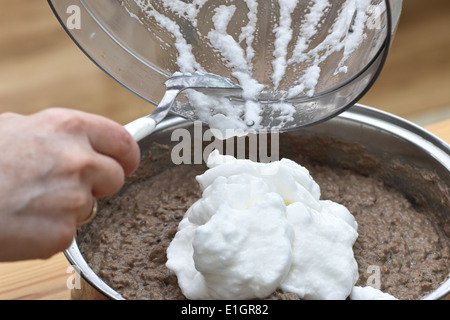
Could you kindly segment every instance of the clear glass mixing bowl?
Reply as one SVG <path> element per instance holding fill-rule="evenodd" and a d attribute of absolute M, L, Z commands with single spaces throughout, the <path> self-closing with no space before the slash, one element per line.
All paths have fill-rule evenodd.
<path fill-rule="evenodd" d="M 198 0 L 49 0 L 50 5 L 66 31 L 91 60 L 125 87 L 154 105 L 158 104 L 165 91 L 163 82 L 175 72 L 205 71 L 227 77 L 241 84 L 245 88 L 259 88 L 252 97 L 262 104 L 260 128 L 276 128 L 284 131 L 317 123 L 335 116 L 357 102 L 371 86 L 382 69 L 399 19 L 402 0 L 315 0 L 281 1 L 232 0 L 228 1 Z M 189 100 L 181 98 L 172 111 L 180 116 L 192 119 L 199 119 Z M 236 97 L 232 103 L 244 106 L 246 98 Z M 284 102 L 292 107 L 284 108 Z M 212 106 L 211 113 L 218 112 Z"/>

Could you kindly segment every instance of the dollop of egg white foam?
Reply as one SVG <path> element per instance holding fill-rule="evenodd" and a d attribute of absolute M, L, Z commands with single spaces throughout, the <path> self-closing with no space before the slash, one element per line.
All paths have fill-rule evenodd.
<path fill-rule="evenodd" d="M 178 231 L 167 251 L 167 267 L 176 274 L 183 294 L 189 299 L 246 299 L 267 297 L 277 289 L 295 293 L 305 299 L 345 299 L 350 295 L 358 277 L 358 269 L 352 247 L 358 236 L 356 222 L 352 214 L 342 205 L 326 200 L 320 200 L 320 188 L 310 175 L 307 169 L 288 159 L 270 163 L 259 163 L 221 155 L 216 150 L 208 158 L 208 170 L 197 178 L 203 193 L 202 197 L 189 208 L 179 225 Z"/>
<path fill-rule="evenodd" d="M 385 293 L 378 289 L 374 288 L 370 286 L 361 287 L 359 286 L 355 286 L 352 291 L 350 298 L 352 300 L 397 300 L 395 297 L 387 293 Z"/>

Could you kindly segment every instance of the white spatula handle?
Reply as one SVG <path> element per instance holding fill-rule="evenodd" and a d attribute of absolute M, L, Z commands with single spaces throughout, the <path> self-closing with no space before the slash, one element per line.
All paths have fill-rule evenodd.
<path fill-rule="evenodd" d="M 146 117 L 139 118 L 128 124 L 124 126 L 126 130 L 130 133 L 137 142 L 144 138 L 150 134 L 155 130 L 156 126 L 156 121 L 150 117 L 146 116 Z"/>

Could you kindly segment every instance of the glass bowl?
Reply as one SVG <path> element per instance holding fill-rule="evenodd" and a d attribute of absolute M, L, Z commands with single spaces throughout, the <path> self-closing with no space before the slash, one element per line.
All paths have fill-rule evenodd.
<path fill-rule="evenodd" d="M 50 5 L 64 28 L 75 42 L 93 62 L 124 86 L 153 105 L 157 105 L 164 93 L 164 81 L 175 72 L 185 72 L 204 71 L 230 78 L 244 86 L 243 96 L 234 98 L 232 103 L 242 116 L 254 106 L 248 104 L 249 99 L 259 103 L 258 123 L 247 124 L 258 129 L 277 129 L 284 131 L 306 126 L 332 118 L 358 101 L 372 85 L 383 67 L 399 18 L 402 0 L 339 0 L 335 1 L 305 0 L 296 2 L 241 0 L 228 1 L 225 5 L 223 1 L 140 0 L 48 0 Z M 201 114 L 191 100 L 183 97 L 173 108 L 173 113 L 192 120 L 205 120 L 205 113 L 227 113 L 219 105 L 213 105 Z"/>

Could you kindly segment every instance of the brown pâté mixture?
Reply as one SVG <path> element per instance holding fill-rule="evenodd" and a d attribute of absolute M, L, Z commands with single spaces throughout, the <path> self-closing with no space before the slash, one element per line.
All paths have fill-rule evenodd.
<path fill-rule="evenodd" d="M 98 214 L 92 223 L 81 228 L 77 240 L 81 252 L 92 269 L 111 287 L 128 299 L 185 299 L 178 285 L 176 276 L 166 268 L 166 250 L 175 235 L 178 225 L 186 211 L 202 194 L 195 177 L 203 173 L 207 167 L 200 165 L 181 165 L 167 168 L 167 155 L 156 156 L 149 153 L 144 155 L 140 166 L 136 173 L 128 179 L 119 194 L 102 200 Z M 412 205 L 401 192 L 369 174 L 361 174 L 348 169 L 328 166 L 316 161 L 311 161 L 297 154 L 291 154 L 289 158 L 306 167 L 321 188 L 322 198 L 344 204 L 357 219 L 359 236 L 354 246 L 354 254 L 359 267 L 359 279 L 356 285 L 365 286 L 377 268 L 380 272 L 381 290 L 401 299 L 419 299 L 437 288 L 449 275 L 450 239 L 439 230 L 433 217 Z M 269 299 L 299 299 L 295 294 L 276 291 Z"/>

